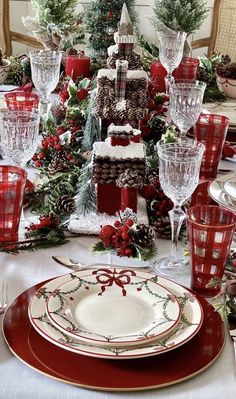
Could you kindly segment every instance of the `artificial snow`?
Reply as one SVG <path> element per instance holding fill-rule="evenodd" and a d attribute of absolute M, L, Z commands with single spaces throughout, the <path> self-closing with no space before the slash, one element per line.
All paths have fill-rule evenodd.
<path fill-rule="evenodd" d="M 128 146 L 111 146 L 110 143 L 106 142 L 96 142 L 93 147 L 95 156 L 100 157 L 108 157 L 112 159 L 123 159 L 130 158 L 128 159 L 137 158 L 144 159 L 145 157 L 144 145 L 141 143 L 135 143 L 131 142 Z"/>

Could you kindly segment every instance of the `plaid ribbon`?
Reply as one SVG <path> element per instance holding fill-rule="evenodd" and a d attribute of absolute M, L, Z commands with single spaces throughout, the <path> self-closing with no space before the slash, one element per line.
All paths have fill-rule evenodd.
<path fill-rule="evenodd" d="M 134 44 L 132 43 L 119 43 L 118 46 L 118 54 L 121 56 L 126 56 L 132 54 L 134 48 Z"/>
<path fill-rule="evenodd" d="M 126 86 L 127 77 L 128 63 L 127 61 L 117 60 L 116 63 L 116 75 L 115 90 L 116 98 L 117 102 L 121 102 L 125 100 Z"/>

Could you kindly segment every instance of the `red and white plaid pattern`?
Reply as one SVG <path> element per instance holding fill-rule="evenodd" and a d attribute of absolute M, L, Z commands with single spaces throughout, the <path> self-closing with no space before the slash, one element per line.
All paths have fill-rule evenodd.
<path fill-rule="evenodd" d="M 128 66 L 128 62 L 126 61 L 117 60 L 116 63 L 116 74 L 115 91 L 117 103 L 118 102 L 125 100 L 126 87 L 127 75 Z"/>

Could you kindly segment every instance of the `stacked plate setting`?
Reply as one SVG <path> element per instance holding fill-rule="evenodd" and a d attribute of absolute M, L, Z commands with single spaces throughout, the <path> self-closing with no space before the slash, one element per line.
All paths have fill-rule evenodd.
<path fill-rule="evenodd" d="M 40 335 L 55 345 L 72 352 L 98 358 L 121 359 L 139 358 L 152 356 L 170 351 L 182 345 L 191 339 L 200 329 L 203 319 L 203 313 L 202 308 L 196 296 L 186 288 L 164 278 L 143 271 L 112 267 L 108 268 L 102 268 L 90 269 L 65 275 L 54 279 L 42 286 L 33 296 L 30 301 L 28 310 L 30 322 Z"/>
<path fill-rule="evenodd" d="M 217 177 L 215 180 L 211 182 L 208 189 L 209 193 L 209 194 L 215 202 L 216 202 L 221 206 L 230 210 L 234 212 L 236 212 L 236 173 L 231 173 L 229 174 Z"/>

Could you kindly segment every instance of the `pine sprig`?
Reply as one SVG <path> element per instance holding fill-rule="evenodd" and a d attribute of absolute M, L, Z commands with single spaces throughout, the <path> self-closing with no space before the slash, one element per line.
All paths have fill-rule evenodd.
<path fill-rule="evenodd" d="M 154 9 L 153 7 L 154 15 L 152 21 L 155 26 L 158 30 L 160 26 L 160 22 L 169 28 L 176 31 L 184 31 L 189 35 L 193 33 L 198 30 L 208 15 L 209 13 L 208 5 L 206 0 L 155 0 Z"/>
<path fill-rule="evenodd" d="M 11 254 L 19 254 L 21 250 L 22 251 L 26 251 L 33 252 L 37 250 L 42 249 L 54 247 L 58 246 L 63 245 L 69 242 L 69 240 L 62 236 L 58 236 L 50 234 L 45 237 L 30 239 L 14 243 L 1 243 L 0 246 L 0 252 L 3 252 Z"/>
<path fill-rule="evenodd" d="M 95 186 L 91 179 L 92 177 L 92 167 L 91 163 L 87 163 L 82 169 L 78 181 L 78 190 L 79 194 L 78 196 L 76 205 L 77 209 L 77 213 L 85 215 L 91 212 L 97 211 L 96 210 L 96 193 Z"/>

